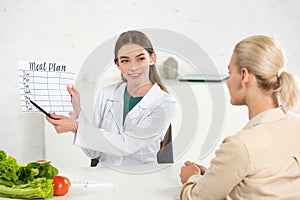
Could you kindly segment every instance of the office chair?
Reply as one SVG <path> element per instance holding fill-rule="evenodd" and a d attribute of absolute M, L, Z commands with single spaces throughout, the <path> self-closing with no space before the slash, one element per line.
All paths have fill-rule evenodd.
<path fill-rule="evenodd" d="M 168 163 L 174 163 L 173 153 L 172 136 L 172 130 L 171 123 L 166 133 L 162 142 L 161 143 L 161 147 L 158 153 L 157 154 L 157 160 L 159 164 Z"/>

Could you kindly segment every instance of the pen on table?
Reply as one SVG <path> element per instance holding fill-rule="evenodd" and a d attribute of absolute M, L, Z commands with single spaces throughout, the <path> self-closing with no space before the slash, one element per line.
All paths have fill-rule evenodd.
<path fill-rule="evenodd" d="M 92 187 L 103 186 L 101 187 L 106 186 L 113 186 L 113 183 L 109 182 L 96 181 L 86 180 L 72 180 L 71 183 L 73 187 Z"/>

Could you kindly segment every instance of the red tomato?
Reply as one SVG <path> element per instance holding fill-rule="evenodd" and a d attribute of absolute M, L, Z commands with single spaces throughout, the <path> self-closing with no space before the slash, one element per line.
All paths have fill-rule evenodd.
<path fill-rule="evenodd" d="M 67 177 L 56 175 L 58 176 L 54 176 L 53 181 L 54 191 L 54 195 L 57 196 L 61 196 L 65 195 L 68 191 L 70 186 L 69 179 Z"/>
<path fill-rule="evenodd" d="M 65 177 L 67 179 L 69 187 L 71 187 L 71 182 L 69 178 Z"/>

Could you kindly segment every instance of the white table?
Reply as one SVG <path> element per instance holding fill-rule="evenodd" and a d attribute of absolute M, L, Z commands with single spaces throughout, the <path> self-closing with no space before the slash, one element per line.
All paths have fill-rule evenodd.
<path fill-rule="evenodd" d="M 122 200 L 126 199 L 135 200 L 174 200 L 179 198 L 181 184 L 179 176 L 180 168 L 180 164 L 176 164 L 172 165 L 164 165 L 154 166 L 150 165 L 142 166 L 134 166 L 118 168 L 98 167 L 93 168 L 89 167 L 83 168 L 70 168 L 60 169 L 60 174 L 66 176 L 72 180 L 83 180 L 100 181 L 106 183 L 112 183 L 113 185 L 104 186 L 72 187 L 66 195 L 61 197 L 54 197 L 55 200 L 62 199 L 62 200 L 77 199 L 92 200 L 96 199 L 111 200 Z"/>

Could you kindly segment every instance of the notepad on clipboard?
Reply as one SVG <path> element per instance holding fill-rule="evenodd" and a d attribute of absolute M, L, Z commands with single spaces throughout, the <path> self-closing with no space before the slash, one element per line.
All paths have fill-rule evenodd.
<path fill-rule="evenodd" d="M 203 74 L 201 75 L 193 75 L 179 76 L 178 79 L 180 81 L 199 82 L 222 82 L 228 79 L 229 77 L 228 75 L 224 74 Z"/>

